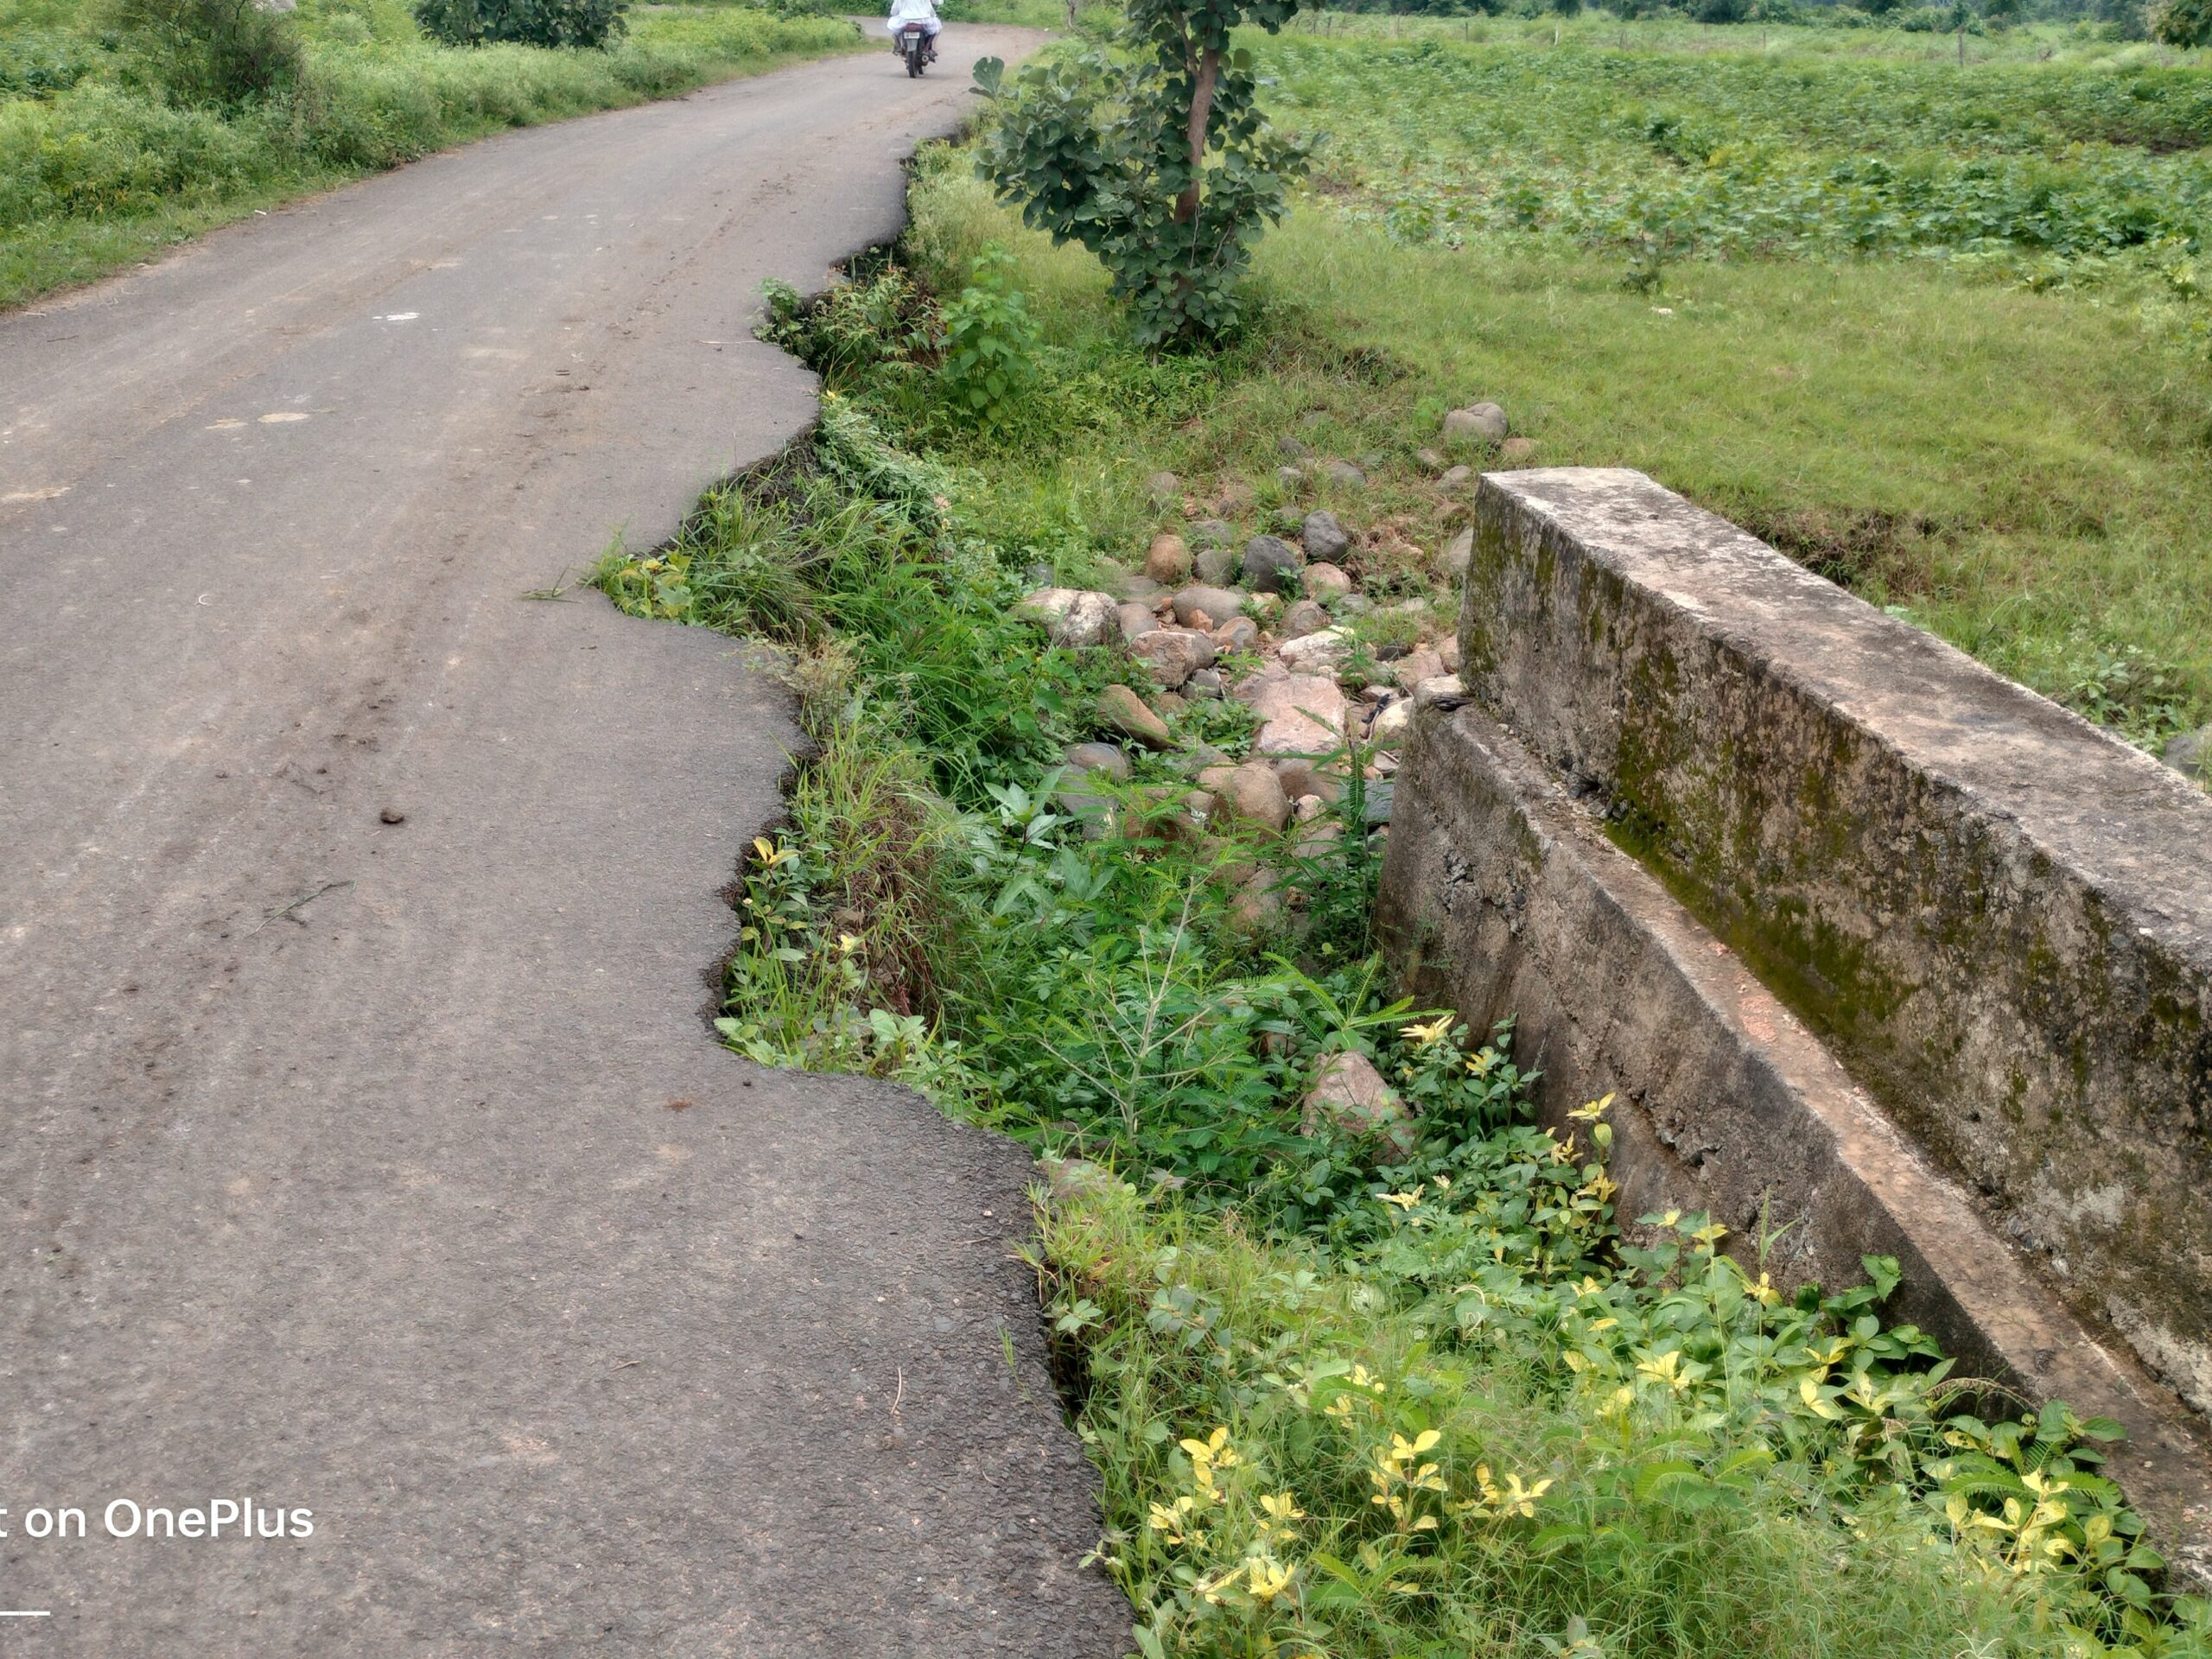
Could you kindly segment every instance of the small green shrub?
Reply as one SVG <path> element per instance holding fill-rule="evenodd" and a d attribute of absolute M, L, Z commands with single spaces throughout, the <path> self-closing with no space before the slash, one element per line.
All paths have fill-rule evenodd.
<path fill-rule="evenodd" d="M 980 253 L 973 262 L 971 283 L 941 311 L 946 337 L 939 369 L 954 408 L 961 417 L 988 435 L 1002 435 L 1013 428 L 1021 399 L 1038 378 L 1039 332 L 1022 295 L 1012 287 L 1013 257 L 995 246 Z"/>
<path fill-rule="evenodd" d="M 604 48 L 622 37 L 629 0 L 416 0 L 415 16 L 427 33 L 448 45 L 464 48 L 503 41 L 543 48 Z"/>
<path fill-rule="evenodd" d="M 287 16 L 264 9 L 256 0 L 116 0 L 114 21 L 145 73 L 175 103 L 188 106 L 232 107 L 288 92 L 301 81 L 305 57 L 296 30 Z"/>

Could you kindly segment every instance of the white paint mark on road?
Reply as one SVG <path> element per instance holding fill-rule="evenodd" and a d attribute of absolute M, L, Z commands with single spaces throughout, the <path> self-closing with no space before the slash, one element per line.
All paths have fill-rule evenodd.
<path fill-rule="evenodd" d="M 225 417 L 213 422 L 204 429 L 213 430 L 223 430 L 242 429 L 247 423 L 242 419 L 232 417 Z"/>
<path fill-rule="evenodd" d="M 258 418 L 260 423 L 285 423 L 306 421 L 312 417 L 305 411 L 279 410 L 264 414 Z"/>
<path fill-rule="evenodd" d="M 24 503 L 52 499 L 66 493 L 71 486 L 62 486 L 15 491 L 0 496 L 0 504 Z"/>
<path fill-rule="evenodd" d="M 377 315 L 372 320 L 391 322 L 404 322 L 416 320 L 421 315 L 417 312 L 409 312 Z"/>

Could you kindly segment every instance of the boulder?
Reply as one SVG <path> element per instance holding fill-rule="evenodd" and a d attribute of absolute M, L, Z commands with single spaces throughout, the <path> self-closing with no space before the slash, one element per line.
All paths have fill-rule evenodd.
<path fill-rule="evenodd" d="M 2191 733 L 2179 734 L 2169 741 L 2162 752 L 2164 763 L 2186 776 L 2202 780 L 2212 780 L 2212 724 Z"/>
<path fill-rule="evenodd" d="M 1205 545 L 1199 549 L 1193 560 L 1193 575 L 1199 584 L 1224 588 L 1234 581 L 1236 565 L 1236 553 L 1226 539 L 1222 543 Z"/>
<path fill-rule="evenodd" d="M 1144 575 L 1154 582 L 1171 587 L 1179 586 L 1187 582 L 1192 567 L 1192 555 L 1183 537 L 1172 533 L 1163 533 L 1155 537 L 1150 543 L 1143 566 Z"/>
<path fill-rule="evenodd" d="M 1221 518 L 1233 518 L 1250 511 L 1255 501 L 1255 493 L 1249 484 L 1237 478 L 1222 482 L 1212 502 L 1213 511 Z"/>
<path fill-rule="evenodd" d="M 1098 721 L 1102 727 L 1157 751 L 1173 747 L 1173 740 L 1163 720 L 1128 686 L 1116 684 L 1106 687 L 1100 694 L 1097 708 Z"/>
<path fill-rule="evenodd" d="M 1314 452 L 1306 443 L 1293 435 L 1286 434 L 1279 437 L 1277 444 L 1278 453 L 1287 460 L 1295 462 L 1311 459 Z"/>
<path fill-rule="evenodd" d="M 1194 671 L 1189 677 L 1182 689 L 1186 696 L 1195 698 L 1220 699 L 1224 696 L 1224 683 L 1221 674 L 1217 669 L 1207 667 Z"/>
<path fill-rule="evenodd" d="M 1437 651 L 1446 673 L 1456 675 L 1460 668 L 1460 647 L 1456 635 L 1446 634 L 1437 645 Z"/>
<path fill-rule="evenodd" d="M 1172 609 L 1177 621 L 1187 626 L 1192 614 L 1202 612 L 1212 619 L 1216 626 L 1241 613 L 1243 597 L 1234 589 L 1202 584 L 1194 584 L 1179 590 L 1172 599 Z"/>
<path fill-rule="evenodd" d="M 1218 768 L 1209 769 L 1214 779 L 1211 791 L 1218 812 L 1227 818 L 1262 828 L 1272 833 L 1280 832 L 1289 817 L 1290 802 L 1274 769 L 1263 760 L 1249 760 L 1222 773 Z"/>
<path fill-rule="evenodd" d="M 1214 630 L 1213 635 L 1219 651 L 1253 651 L 1259 648 L 1260 632 L 1256 623 L 1250 617 L 1237 615 L 1220 622 Z"/>
<path fill-rule="evenodd" d="M 1501 459 L 1511 465 L 1522 465 L 1533 459 L 1538 448 L 1535 442 L 1526 437 L 1515 436 L 1507 438 L 1500 447 Z"/>
<path fill-rule="evenodd" d="M 1276 631 L 1280 638 L 1286 642 L 1296 640 L 1328 628 L 1332 620 L 1320 605 L 1309 599 L 1300 599 L 1287 608 Z"/>
<path fill-rule="evenodd" d="M 1283 467 L 1276 468 L 1275 476 L 1279 486 L 1287 493 L 1294 493 L 1303 486 L 1306 480 L 1304 473 L 1295 467 Z"/>
<path fill-rule="evenodd" d="M 1232 929 L 1249 939 L 1262 938 L 1281 931 L 1284 916 L 1283 893 L 1277 872 L 1263 865 L 1233 865 L 1222 874 L 1231 885 L 1233 895 L 1228 918 Z"/>
<path fill-rule="evenodd" d="M 1072 745 L 1064 753 L 1063 765 L 1071 771 L 1083 774 L 1097 774 L 1104 776 L 1117 783 L 1128 782 L 1131 775 L 1130 763 L 1122 750 L 1114 744 L 1093 741 Z"/>
<path fill-rule="evenodd" d="M 1336 677 L 1352 651 L 1352 639 L 1341 629 L 1330 627 L 1289 640 L 1281 646 L 1278 654 L 1283 665 L 1294 674 Z"/>
<path fill-rule="evenodd" d="M 1306 594 L 1318 601 L 1326 601 L 1350 594 L 1352 590 L 1352 580 L 1339 566 L 1329 563 L 1308 563 L 1302 573 L 1301 581 Z"/>
<path fill-rule="evenodd" d="M 1210 546 L 1229 547 L 1233 545 L 1236 536 L 1234 526 L 1219 518 L 1209 518 L 1197 522 L 1189 527 L 1190 540 L 1202 550 Z"/>
<path fill-rule="evenodd" d="M 1358 466 L 1349 461 L 1339 459 L 1331 459 L 1320 464 L 1319 472 L 1326 480 L 1341 487 L 1352 488 L 1364 487 L 1368 480 L 1366 473 Z"/>
<path fill-rule="evenodd" d="M 1114 586 L 1116 594 L 1122 601 L 1150 604 L 1165 596 L 1168 590 L 1160 583 L 1139 571 L 1118 572 Z"/>
<path fill-rule="evenodd" d="M 1431 472 L 1440 472 L 1446 467 L 1446 457 L 1434 448 L 1425 448 L 1416 450 L 1415 459 L 1421 467 Z"/>
<path fill-rule="evenodd" d="M 1103 644 L 1117 633 L 1116 601 L 1106 593 L 1050 587 L 1026 595 L 1016 607 L 1019 614 L 1044 623 L 1053 643 L 1067 647 L 1082 649 Z"/>
<path fill-rule="evenodd" d="M 1145 484 L 1147 493 L 1155 504 L 1161 506 L 1172 506 L 1179 504 L 1184 493 L 1181 480 L 1173 472 L 1160 470 L 1149 474 Z"/>
<path fill-rule="evenodd" d="M 1335 801 L 1343 791 L 1339 774 L 1327 764 L 1299 755 L 1276 757 L 1271 762 L 1287 795 L 1294 800 L 1313 798 L 1326 803 Z"/>
<path fill-rule="evenodd" d="M 1156 628 L 1160 626 L 1158 615 L 1150 605 L 1132 601 L 1125 601 L 1117 607 L 1117 619 L 1124 643 L 1133 640 L 1139 635 Z"/>
<path fill-rule="evenodd" d="M 1370 721 L 1368 732 L 1368 741 L 1378 748 L 1395 748 L 1403 741 L 1409 722 L 1413 704 L 1408 697 L 1394 697 L 1379 707 Z"/>
<path fill-rule="evenodd" d="M 1455 582 L 1464 579 L 1471 563 L 1473 529 L 1470 527 L 1460 531 L 1445 548 L 1440 562 L 1444 574 Z"/>
<path fill-rule="evenodd" d="M 1300 538 L 1307 560 L 1320 562 L 1334 562 L 1350 548 L 1350 538 L 1333 513 L 1325 511 L 1316 511 L 1306 516 L 1302 521 Z"/>
<path fill-rule="evenodd" d="M 1299 549 L 1273 535 L 1255 536 L 1245 546 L 1241 569 L 1244 583 L 1260 592 L 1281 592 L 1285 574 L 1297 572 L 1304 564 L 1304 556 Z"/>
<path fill-rule="evenodd" d="M 1500 443 L 1509 435 L 1510 425 L 1505 410 L 1496 403 L 1480 402 L 1449 411 L 1444 418 L 1442 430 L 1447 442 L 1492 445 Z"/>
<path fill-rule="evenodd" d="M 1408 1109 L 1364 1056 L 1347 1050 L 1330 1057 L 1321 1066 L 1301 1105 L 1301 1128 L 1309 1136 L 1326 1130 L 1376 1143 L 1381 1154 L 1402 1161 L 1411 1156 L 1418 1140 L 1417 1124 Z"/>
<path fill-rule="evenodd" d="M 1192 630 L 1156 627 L 1128 642 L 1130 657 L 1145 664 L 1154 680 L 1165 690 L 1174 690 L 1183 686 L 1194 671 L 1211 665 L 1215 652 L 1210 635 Z"/>
<path fill-rule="evenodd" d="M 1238 683 L 1231 695 L 1254 709 L 1261 722 L 1253 741 L 1253 753 L 1264 757 L 1327 755 L 1341 748 L 1343 720 L 1349 703 L 1332 677 L 1294 674 L 1276 662 Z"/>
<path fill-rule="evenodd" d="M 1408 693 L 1422 680 L 1442 676 L 1446 671 L 1440 655 L 1431 647 L 1421 645 L 1408 652 L 1392 665 L 1392 673 L 1399 690 Z"/>
<path fill-rule="evenodd" d="M 1456 702 L 1465 699 L 1465 693 L 1463 683 L 1455 674 L 1419 682 L 1413 689 L 1412 699 L 1416 708 L 1427 708 L 1440 702 Z"/>

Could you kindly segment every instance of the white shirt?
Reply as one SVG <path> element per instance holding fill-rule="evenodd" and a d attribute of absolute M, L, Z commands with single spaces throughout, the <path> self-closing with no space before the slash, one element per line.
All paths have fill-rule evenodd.
<path fill-rule="evenodd" d="M 933 0 L 893 0 L 888 18 L 893 22 L 914 19 L 936 21 L 938 16 Z"/>

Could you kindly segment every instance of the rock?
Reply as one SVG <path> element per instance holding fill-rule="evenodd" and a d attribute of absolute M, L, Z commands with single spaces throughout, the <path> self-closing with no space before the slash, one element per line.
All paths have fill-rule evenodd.
<path fill-rule="evenodd" d="M 1211 665 L 1215 652 L 1210 635 L 1194 631 L 1154 627 L 1128 642 L 1130 657 L 1144 664 L 1162 690 L 1173 690 L 1180 688 L 1195 671 Z"/>
<path fill-rule="evenodd" d="M 1416 708 L 1427 708 L 1441 702 L 1456 702 L 1465 699 L 1465 693 L 1463 683 L 1455 674 L 1421 681 L 1413 688 L 1412 700 Z"/>
<path fill-rule="evenodd" d="M 1193 671 L 1182 688 L 1186 696 L 1219 699 L 1224 696 L 1224 690 L 1223 677 L 1217 670 L 1209 667 Z"/>
<path fill-rule="evenodd" d="M 1234 527 L 1222 518 L 1211 518 L 1198 521 L 1189 527 L 1190 539 L 1202 549 L 1211 546 L 1229 547 L 1234 544 L 1236 534 Z"/>
<path fill-rule="evenodd" d="M 1271 833 L 1280 832 L 1289 818 L 1290 802 L 1274 769 L 1263 760 L 1249 760 L 1229 770 L 1225 776 L 1217 776 L 1211 790 L 1220 812 L 1229 818 L 1262 828 Z"/>
<path fill-rule="evenodd" d="M 1101 692 L 1096 711 L 1100 725 L 1157 751 L 1173 747 L 1173 740 L 1163 720 L 1128 686 L 1116 684 L 1107 687 Z"/>
<path fill-rule="evenodd" d="M 1117 632 L 1116 600 L 1104 593 L 1050 587 L 1027 594 L 1017 606 L 1018 613 L 1045 623 L 1054 644 L 1072 648 L 1086 648 L 1104 643 Z"/>
<path fill-rule="evenodd" d="M 1188 706 L 1185 699 L 1174 691 L 1162 691 L 1155 696 L 1154 704 L 1163 719 L 1171 719 L 1181 714 Z"/>
<path fill-rule="evenodd" d="M 1332 677 L 1294 674 L 1277 662 L 1239 683 L 1231 695 L 1253 708 L 1261 723 L 1253 741 L 1253 753 L 1264 756 L 1325 756 L 1338 750 L 1342 745 L 1342 721 L 1349 703 Z"/>
<path fill-rule="evenodd" d="M 1302 461 L 1313 458 L 1313 452 L 1308 445 L 1294 435 L 1285 434 L 1279 437 L 1277 446 L 1279 454 L 1290 461 Z"/>
<path fill-rule="evenodd" d="M 1317 511 L 1306 516 L 1302 522 L 1300 539 L 1308 561 L 1334 562 L 1350 548 L 1350 538 L 1333 513 L 1325 511 Z"/>
<path fill-rule="evenodd" d="M 1297 675 L 1325 675 L 1333 678 L 1351 652 L 1352 642 L 1349 635 L 1338 628 L 1328 627 L 1285 642 L 1277 653 L 1284 667 Z"/>
<path fill-rule="evenodd" d="M 1037 1159 L 1037 1167 L 1043 1179 L 1049 1200 L 1067 1205 L 1132 1192 L 1135 1189 L 1116 1178 L 1108 1168 L 1090 1160 L 1072 1158 L 1058 1158 L 1048 1154 Z"/>
<path fill-rule="evenodd" d="M 1159 627 L 1159 619 L 1152 607 L 1147 604 L 1125 601 L 1117 609 L 1117 619 L 1124 642 L 1134 640 L 1139 635 Z"/>
<path fill-rule="evenodd" d="M 1116 594 L 1124 602 L 1136 602 L 1149 605 L 1164 597 L 1168 590 L 1160 583 L 1139 571 L 1124 571 L 1118 573 L 1114 585 Z"/>
<path fill-rule="evenodd" d="M 1116 800 L 1081 781 L 1063 780 L 1055 791 L 1054 802 L 1060 810 L 1080 825 L 1086 840 L 1103 839 L 1115 827 Z"/>
<path fill-rule="evenodd" d="M 1192 842 L 1203 837 L 1212 804 L 1210 795 L 1179 785 L 1161 785 L 1141 787 L 1129 793 L 1121 825 L 1124 839 Z"/>
<path fill-rule="evenodd" d="M 1300 599 L 1287 609 L 1277 630 L 1279 637 L 1285 641 L 1294 641 L 1322 631 L 1331 626 L 1331 619 L 1320 605 L 1309 599 Z"/>
<path fill-rule="evenodd" d="M 2163 753 L 2164 763 L 2186 776 L 2202 780 L 2212 780 L 2212 724 L 2193 732 L 2177 735 L 2165 745 Z"/>
<path fill-rule="evenodd" d="M 1394 804 L 1395 780 L 1386 777 L 1372 781 L 1366 790 L 1363 799 L 1363 822 L 1370 826 L 1386 826 L 1391 823 Z"/>
<path fill-rule="evenodd" d="M 1351 461 L 1340 459 L 1332 459 L 1322 463 L 1319 471 L 1327 480 L 1342 487 L 1354 488 L 1363 487 L 1368 480 L 1365 472 Z"/>
<path fill-rule="evenodd" d="M 1440 654 L 1427 646 L 1420 646 L 1408 653 L 1393 665 L 1393 676 L 1401 692 L 1410 693 L 1421 680 L 1442 676 L 1446 671 Z"/>
<path fill-rule="evenodd" d="M 1181 480 L 1172 472 L 1162 470 L 1150 474 L 1146 481 L 1147 492 L 1156 505 L 1167 507 L 1179 503 L 1184 492 Z"/>
<path fill-rule="evenodd" d="M 1416 451 L 1415 459 L 1420 465 L 1428 471 L 1439 472 L 1446 467 L 1446 456 L 1433 448 L 1423 448 Z"/>
<path fill-rule="evenodd" d="M 1264 866 L 1238 865 L 1224 871 L 1223 877 L 1232 884 L 1234 893 L 1228 918 L 1233 929 L 1249 938 L 1259 938 L 1281 931 L 1283 920 L 1283 899 L 1277 873 Z"/>
<path fill-rule="evenodd" d="M 1142 569 L 1144 575 L 1154 582 L 1171 587 L 1180 585 L 1188 581 L 1192 565 L 1192 556 L 1183 538 L 1172 533 L 1163 533 L 1152 539 Z"/>
<path fill-rule="evenodd" d="M 1260 636 L 1257 624 L 1249 617 L 1239 615 L 1221 622 L 1213 632 L 1218 651 L 1252 651 L 1259 648 Z"/>
<path fill-rule="evenodd" d="M 1283 467 L 1276 469 L 1275 475 L 1279 486 L 1287 493 L 1295 493 L 1306 482 L 1305 474 L 1296 467 Z"/>
<path fill-rule="evenodd" d="M 1376 747 L 1395 748 L 1402 742 L 1409 723 L 1412 707 L 1411 700 L 1402 697 L 1395 697 L 1379 709 L 1370 723 L 1367 740 Z"/>
<path fill-rule="evenodd" d="M 1442 474 L 1440 480 L 1440 484 L 1446 488 L 1458 488 L 1466 486 L 1473 480 L 1476 475 L 1472 467 L 1463 464 L 1452 467 Z"/>
<path fill-rule="evenodd" d="M 1242 608 L 1242 596 L 1234 588 L 1194 584 L 1176 592 L 1171 602 L 1176 620 L 1187 626 L 1193 613 L 1203 612 L 1212 619 L 1217 626 L 1238 614 Z"/>
<path fill-rule="evenodd" d="M 1293 842 L 1294 849 L 1300 857 L 1309 858 L 1318 857 L 1335 846 L 1341 839 L 1344 826 L 1333 815 L 1320 816 L 1326 809 L 1318 798 L 1307 797 L 1317 810 L 1314 816 L 1300 819 Z"/>
<path fill-rule="evenodd" d="M 1482 402 L 1449 411 L 1444 418 L 1442 431 L 1447 443 L 1454 442 L 1493 445 L 1503 442 L 1510 429 L 1505 411 L 1496 403 Z"/>
<path fill-rule="evenodd" d="M 1193 574 L 1198 583 L 1224 588 L 1234 581 L 1236 564 L 1236 556 L 1233 548 L 1226 544 L 1212 544 L 1200 549 L 1193 560 Z"/>
<path fill-rule="evenodd" d="M 1071 770 L 1084 775 L 1100 774 L 1117 783 L 1128 782 L 1131 776 L 1130 763 L 1122 750 L 1114 744 L 1093 741 L 1072 745 L 1064 753 L 1063 765 Z"/>
<path fill-rule="evenodd" d="M 1457 636 L 1447 636 L 1438 643 L 1437 651 L 1446 672 L 1455 676 L 1460 670 L 1460 647 Z"/>
<path fill-rule="evenodd" d="M 1301 581 L 1306 594 L 1313 599 L 1324 601 L 1350 594 L 1352 590 L 1351 579 L 1339 566 L 1329 563 L 1308 563 L 1302 573 Z"/>
<path fill-rule="evenodd" d="M 1220 517 L 1232 518 L 1250 511 L 1255 503 L 1255 494 L 1251 486 L 1242 480 L 1231 479 L 1222 483 L 1214 499 L 1214 509 Z"/>
<path fill-rule="evenodd" d="M 1471 564 L 1474 531 L 1470 527 L 1460 531 L 1446 546 L 1441 557 L 1441 563 L 1444 573 L 1454 581 L 1464 579 Z"/>
<path fill-rule="evenodd" d="M 1402 1162 L 1411 1156 L 1418 1140 L 1417 1125 L 1407 1107 L 1364 1056 L 1347 1050 L 1330 1057 L 1322 1065 L 1301 1106 L 1301 1128 L 1309 1136 L 1327 1130 L 1359 1139 L 1375 1141 L 1384 1155 Z"/>
<path fill-rule="evenodd" d="M 1293 803 L 1293 820 L 1300 825 L 1313 823 L 1320 818 L 1327 810 L 1328 802 L 1316 792 L 1299 796 Z"/>
<path fill-rule="evenodd" d="M 1253 537 L 1247 544 L 1243 556 L 1242 574 L 1245 584 L 1261 592 L 1281 592 L 1283 574 L 1296 571 L 1303 566 L 1304 557 L 1300 550 L 1275 537 L 1264 535 Z"/>
<path fill-rule="evenodd" d="M 1294 800 L 1314 797 L 1325 803 L 1335 801 L 1342 791 L 1340 778 L 1325 764 L 1301 755 L 1277 757 L 1271 761 L 1287 796 Z"/>
<path fill-rule="evenodd" d="M 1521 464 L 1533 459 L 1538 447 L 1534 440 L 1515 435 L 1505 440 L 1500 449 L 1501 459 L 1510 463 Z"/>
<path fill-rule="evenodd" d="M 1249 609 L 1263 630 L 1278 619 L 1284 607 L 1283 595 L 1273 593 L 1258 593 L 1251 595 L 1248 601 Z"/>
<path fill-rule="evenodd" d="M 1216 766 L 1229 767 L 1236 764 L 1226 753 L 1212 745 L 1201 742 L 1190 750 L 1176 757 L 1173 764 L 1175 769 L 1185 777 L 1195 780 L 1209 767 Z"/>

